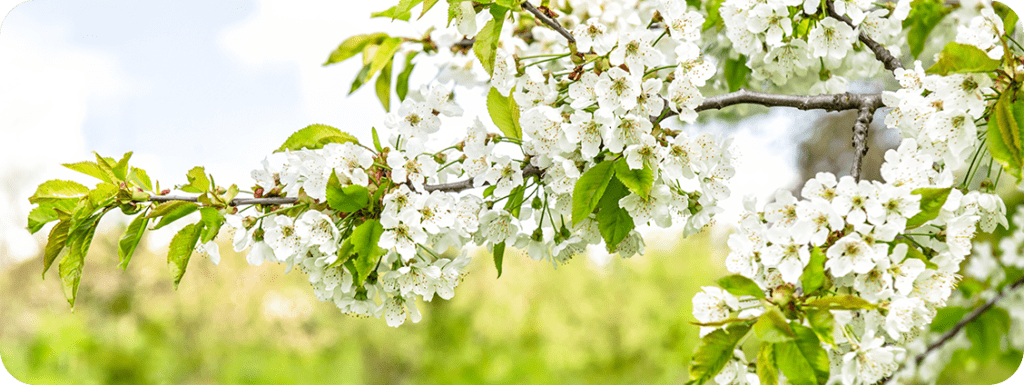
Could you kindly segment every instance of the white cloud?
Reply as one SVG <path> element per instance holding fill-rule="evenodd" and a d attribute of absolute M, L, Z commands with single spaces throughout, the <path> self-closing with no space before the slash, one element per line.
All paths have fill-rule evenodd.
<path fill-rule="evenodd" d="M 26 216 L 30 208 L 27 199 L 34 191 L 36 185 L 48 179 L 60 178 L 89 182 L 87 178 L 60 167 L 60 163 L 84 160 L 90 155 L 84 149 L 82 128 L 88 114 L 126 94 L 127 84 L 117 61 L 106 53 L 74 47 L 70 41 L 68 26 L 30 19 L 14 11 L 5 19 L 0 37 L 0 147 L 0 255 L 0 265 L 36 255 L 41 234 L 33 237 L 25 230 Z"/>

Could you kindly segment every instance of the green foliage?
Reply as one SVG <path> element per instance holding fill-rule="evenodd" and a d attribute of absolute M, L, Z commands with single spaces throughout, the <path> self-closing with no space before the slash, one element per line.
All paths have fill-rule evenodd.
<path fill-rule="evenodd" d="M 765 304 L 765 311 L 759 318 L 753 327 L 757 336 L 762 342 L 773 343 L 792 341 L 797 338 L 796 334 L 787 322 L 786 318 L 775 305 Z"/>
<path fill-rule="evenodd" d="M 779 368 L 791 384 L 798 385 L 823 385 L 827 383 L 829 376 L 829 362 L 827 353 L 821 346 L 817 336 L 812 330 L 797 323 L 792 323 L 791 326 L 796 335 L 796 340 L 778 343 L 774 344 L 774 352 Z"/>
<path fill-rule="evenodd" d="M 930 330 L 933 332 L 944 332 L 951 328 L 970 312 L 970 310 L 963 307 L 951 306 L 938 309 L 930 325 Z"/>
<path fill-rule="evenodd" d="M 356 255 L 354 265 L 356 269 L 354 276 L 356 286 L 361 286 L 364 281 L 375 268 L 381 256 L 385 254 L 386 250 L 378 246 L 382 234 L 384 230 L 382 225 L 376 220 L 371 219 L 364 222 L 355 228 L 351 236 L 352 252 Z"/>
<path fill-rule="evenodd" d="M 493 18 L 486 23 L 477 34 L 473 46 L 473 50 L 476 56 L 481 63 L 488 74 L 492 75 L 498 42 L 503 24 L 505 15 L 509 9 L 498 5 L 491 5 L 490 10 Z"/>
<path fill-rule="evenodd" d="M 411 17 L 411 9 L 423 1 L 424 0 L 400 0 L 398 4 L 384 11 L 378 12 L 371 14 L 371 17 L 387 17 L 393 20 L 399 20 L 408 21 Z"/>
<path fill-rule="evenodd" d="M 290 136 L 275 152 L 281 152 L 289 150 L 314 149 L 319 149 L 329 143 L 344 143 L 349 142 L 358 143 L 358 140 L 353 136 L 334 127 L 321 124 L 313 124 L 297 131 Z"/>
<path fill-rule="evenodd" d="M 186 269 L 192 253 L 195 248 L 200 236 L 202 229 L 202 223 L 195 223 L 187 225 L 177 232 L 170 242 L 167 258 L 173 280 L 174 288 L 177 289 Z"/>
<path fill-rule="evenodd" d="M 419 17 L 417 18 L 421 18 L 439 1 L 437 0 L 425 0 L 424 2 L 423 0 L 423 5 L 421 13 Z"/>
<path fill-rule="evenodd" d="M 746 85 L 748 77 L 753 71 L 746 65 L 747 59 L 744 55 L 740 55 L 737 59 L 726 59 L 724 66 L 724 73 L 728 86 L 730 92 L 735 92 Z"/>
<path fill-rule="evenodd" d="M 596 209 L 606 190 L 614 174 L 613 166 L 614 162 L 609 160 L 605 160 L 584 172 L 577 181 L 573 191 L 573 199 L 572 220 L 574 225 L 586 218 Z"/>
<path fill-rule="evenodd" d="M 998 69 L 1002 63 L 998 60 L 989 58 L 985 52 L 974 46 L 953 42 L 947 44 L 939 55 L 939 60 L 933 65 L 926 70 L 926 73 L 946 76 L 950 74 L 959 73 L 990 72 Z"/>
<path fill-rule="evenodd" d="M 376 81 L 375 90 L 379 100 L 386 111 L 390 111 L 390 96 L 392 73 L 392 63 L 388 62 L 382 70 Z"/>
<path fill-rule="evenodd" d="M 806 306 L 816 307 L 821 309 L 844 310 L 873 309 L 878 308 L 875 305 L 860 297 L 852 295 L 835 295 L 837 296 L 832 296 L 815 299 L 806 302 Z"/>
<path fill-rule="evenodd" d="M 916 228 L 937 217 L 949 194 L 953 188 L 938 188 L 922 187 L 912 191 L 913 194 L 921 196 L 920 207 L 921 211 L 914 216 L 908 219 L 906 227 L 908 229 Z"/>
<path fill-rule="evenodd" d="M 497 271 L 497 278 L 501 277 L 503 269 L 504 254 L 506 249 L 506 242 L 502 242 L 494 245 L 492 253 L 494 265 Z"/>
<path fill-rule="evenodd" d="M 826 279 L 824 272 L 824 265 L 826 260 L 824 252 L 818 247 L 814 247 L 811 252 L 811 257 L 807 266 L 805 266 L 804 271 L 801 277 L 801 281 L 804 292 L 808 294 L 816 292 L 824 286 Z"/>
<path fill-rule="evenodd" d="M 747 295 L 762 299 L 766 298 L 763 290 L 752 280 L 739 274 L 735 274 L 721 278 L 717 281 L 720 286 L 730 293 L 736 296 L 742 296 Z"/>
<path fill-rule="evenodd" d="M 338 48 L 333 51 L 327 60 L 323 65 L 325 66 L 342 62 L 363 51 L 367 46 L 380 44 L 384 39 L 388 38 L 388 34 L 384 33 L 373 33 L 371 34 L 363 34 L 350 37 L 341 43 Z"/>
<path fill-rule="evenodd" d="M 218 235 L 220 229 L 225 221 L 224 215 L 217 208 L 211 207 L 204 207 L 199 210 L 201 215 L 201 222 L 203 229 L 200 234 L 200 242 L 205 243 L 210 241 Z"/>
<path fill-rule="evenodd" d="M 119 267 L 126 269 L 137 247 L 141 240 L 149 220 L 145 215 L 138 215 L 130 222 L 118 244 Z"/>
<path fill-rule="evenodd" d="M 834 317 L 830 311 L 826 309 L 815 309 L 811 308 L 807 310 L 807 318 L 811 328 L 822 342 L 831 345 L 835 345 L 833 336 L 834 326 Z"/>
<path fill-rule="evenodd" d="M 635 226 L 632 218 L 627 211 L 619 206 L 619 200 L 628 194 L 628 189 L 617 179 L 612 179 L 609 183 L 605 191 L 598 204 L 598 209 L 597 218 L 599 230 L 604 240 L 609 251 L 613 251 L 617 246 L 629 233 Z"/>
<path fill-rule="evenodd" d="M 777 365 L 774 352 L 774 345 L 770 343 L 762 343 L 759 348 L 757 357 L 756 368 L 756 372 L 760 381 L 760 385 L 778 385 L 778 375 L 776 367 Z"/>
<path fill-rule="evenodd" d="M 67 168 L 96 178 L 108 183 L 113 182 L 109 175 L 99 168 L 98 164 L 94 162 L 84 161 L 82 162 L 61 164 Z"/>
<path fill-rule="evenodd" d="M 635 194 L 646 200 L 648 199 L 655 179 L 654 173 L 650 165 L 645 164 L 643 169 L 630 169 L 630 168 L 625 158 L 619 158 L 615 163 L 614 169 L 616 178 L 631 191 Z"/>
<path fill-rule="evenodd" d="M 751 327 L 749 323 L 737 323 L 722 329 L 715 330 L 702 338 L 698 349 L 692 358 L 689 372 L 692 379 L 688 384 L 700 385 L 709 382 L 732 359 L 734 350 L 737 344 L 749 331 Z"/>
<path fill-rule="evenodd" d="M 35 204 L 51 203 L 65 199 L 74 198 L 80 198 L 86 196 L 90 190 L 87 187 L 72 181 L 58 180 L 49 180 L 39 185 L 35 193 L 29 198 L 29 202 Z"/>
<path fill-rule="evenodd" d="M 154 230 L 159 229 L 174 222 L 179 219 L 198 210 L 200 206 L 194 202 L 180 201 L 170 201 L 154 206 L 155 209 L 147 215 L 147 219 L 153 219 L 160 218 L 159 222 L 153 227 Z"/>
<path fill-rule="evenodd" d="M 720 13 L 720 7 L 724 0 L 709 0 L 702 2 L 708 14 L 701 29 L 705 31 L 713 27 L 719 31 L 725 26 L 724 21 Z"/>
<path fill-rule="evenodd" d="M 395 88 L 396 93 L 400 101 L 404 101 L 407 95 L 409 86 L 409 78 L 415 66 L 412 62 L 413 58 L 415 58 L 419 52 L 412 52 L 406 55 L 406 60 L 404 68 L 397 76 Z M 380 151 L 379 147 L 377 151 Z"/>
<path fill-rule="evenodd" d="M 1002 344 L 1010 330 L 1010 320 L 1008 312 L 1002 308 L 993 307 L 984 312 L 971 322 L 967 324 L 965 332 L 972 345 L 970 349 L 972 355 L 983 360 L 988 360 L 994 358 L 1003 350 Z"/>
<path fill-rule="evenodd" d="M 994 113 L 989 116 L 987 135 L 987 146 L 992 157 L 1003 166 L 1003 170 L 1015 177 L 1019 182 L 1022 178 L 1022 165 L 1024 165 L 1024 147 L 1022 147 L 1021 134 L 1022 121 L 1024 121 L 1024 100 L 1011 101 L 1012 92 L 1003 91 L 995 105 Z"/>
<path fill-rule="evenodd" d="M 999 1 L 993 1 L 991 4 L 996 14 L 1002 19 L 1004 28 L 1007 34 L 1012 34 L 1014 31 L 1017 23 L 1019 19 L 1015 12 L 1010 7 Z"/>
<path fill-rule="evenodd" d="M 45 279 L 45 273 L 46 273 L 54 261 L 65 247 L 68 241 L 71 222 L 68 220 L 62 220 L 52 228 L 48 236 L 47 243 L 44 249 L 43 271 L 42 274 Z"/>
<path fill-rule="evenodd" d="M 504 96 L 494 88 L 492 87 L 488 93 L 487 98 L 487 108 L 491 118 L 494 123 L 506 137 L 522 139 L 522 131 L 519 120 L 520 116 L 519 106 L 511 96 Z"/>
<path fill-rule="evenodd" d="M 209 192 L 212 188 L 210 179 L 207 176 L 203 167 L 195 167 L 188 171 L 186 176 L 188 181 L 188 185 L 180 186 L 182 191 L 193 193 L 198 193 Z"/>
<path fill-rule="evenodd" d="M 328 181 L 326 193 L 326 199 L 329 206 L 334 210 L 347 213 L 354 212 L 366 207 L 369 202 L 369 192 L 367 188 L 359 185 L 351 185 L 342 187 L 335 172 L 332 171 L 331 175 Z"/>
<path fill-rule="evenodd" d="M 914 58 L 917 58 L 923 50 L 930 32 L 938 25 L 944 17 L 952 11 L 952 8 L 947 8 L 942 0 L 914 0 L 911 4 L 911 9 L 909 15 L 903 22 L 903 29 L 908 31 L 907 40 Z"/>
<path fill-rule="evenodd" d="M 82 222 L 72 223 L 64 249 L 61 253 L 62 257 L 58 267 L 60 277 L 65 296 L 73 310 L 74 307 L 85 259 L 99 222 L 102 217 L 108 210 L 92 215 Z"/>

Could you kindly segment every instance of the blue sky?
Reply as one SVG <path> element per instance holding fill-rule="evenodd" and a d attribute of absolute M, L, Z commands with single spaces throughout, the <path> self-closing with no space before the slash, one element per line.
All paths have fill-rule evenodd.
<path fill-rule="evenodd" d="M 377 2 L 294 0 L 181 1 L 177 2 L 31 0 L 15 7 L 0 26 L 0 68 L 14 68 L 0 73 L 0 145 L 8 149 L 0 152 L 0 202 L 6 201 L 0 220 L 7 246 L 0 246 L 0 258 L 19 259 L 34 256 L 42 236 L 30 237 L 22 228 L 29 208 L 25 199 L 46 179 L 62 178 L 95 183 L 60 167 L 59 163 L 91 158 L 90 150 L 112 157 L 134 150 L 133 162 L 167 185 L 183 181 L 185 171 L 196 165 L 203 165 L 223 184 L 237 183 L 248 188 L 250 171 L 293 131 L 315 122 L 336 126 L 368 142 L 370 126 L 380 127 L 384 113 L 369 86 L 347 97 L 348 88 L 359 67 L 358 59 L 325 68 L 320 64 L 346 36 L 386 30 L 394 35 L 420 36 L 431 23 L 443 23 L 445 12 L 433 12 L 417 25 L 367 17 L 384 6 Z M 779 152 L 798 130 L 760 130 L 759 127 L 794 125 L 792 111 L 781 112 L 722 131 L 733 135 L 743 154 L 734 183 L 733 206 L 738 207 L 744 194 L 755 194 L 763 198 L 773 193 L 763 186 L 784 186 L 793 181 L 793 150 Z M 422 62 L 412 76 L 413 88 L 433 78 L 437 70 Z M 481 98 L 465 97 L 459 99 L 466 111 L 483 113 L 482 120 L 489 121 Z M 451 136 L 463 135 L 462 126 L 452 128 Z"/>

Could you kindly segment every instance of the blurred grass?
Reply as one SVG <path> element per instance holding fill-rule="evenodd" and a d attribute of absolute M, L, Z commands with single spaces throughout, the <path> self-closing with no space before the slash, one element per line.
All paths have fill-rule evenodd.
<path fill-rule="evenodd" d="M 689 358 L 697 341 L 697 328 L 691 324 L 691 298 L 701 285 L 707 285 L 723 275 L 724 249 L 714 247 L 709 235 L 694 236 L 684 242 L 649 245 L 648 255 L 627 260 L 615 258 L 604 267 L 580 257 L 557 270 L 517 254 L 506 257 L 505 274 L 497 281 L 489 254 L 478 254 L 453 300 L 422 303 L 423 321 L 389 329 L 382 320 L 353 318 L 340 314 L 333 304 L 318 302 L 299 271 L 284 274 L 280 265 L 249 266 L 226 245 L 222 245 L 222 264 L 216 267 L 203 258 L 193 258 L 177 293 L 172 289 L 164 255 L 149 253 L 141 246 L 126 273 L 116 267 L 116 233 L 98 235 L 89 255 L 76 307 L 72 313 L 64 300 L 55 268 L 41 281 L 39 258 L 0 271 L 0 355 L 10 373 L 29 384 L 309 384 L 448 384 L 515 383 L 554 384 L 680 383 L 686 380 Z"/>

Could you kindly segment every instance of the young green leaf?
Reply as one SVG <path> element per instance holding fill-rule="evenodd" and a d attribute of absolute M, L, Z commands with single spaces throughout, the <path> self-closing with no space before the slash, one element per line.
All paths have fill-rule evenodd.
<path fill-rule="evenodd" d="M 929 34 L 934 28 L 953 9 L 945 7 L 943 0 L 914 0 L 911 4 L 911 9 L 909 15 L 903 22 L 903 29 L 908 31 L 907 40 L 910 47 L 912 56 L 917 59 L 923 50 Z"/>
<path fill-rule="evenodd" d="M 67 168 L 96 178 L 108 183 L 112 183 L 113 179 L 102 170 L 99 167 L 95 162 L 84 161 L 82 162 L 61 164 Z"/>
<path fill-rule="evenodd" d="M 811 328 L 822 342 L 831 345 L 835 345 L 833 336 L 834 324 L 834 317 L 830 311 L 826 309 L 821 309 L 807 308 L 807 318 Z"/>
<path fill-rule="evenodd" d="M 409 78 L 415 65 L 412 61 L 414 57 L 416 57 L 419 52 L 417 50 L 406 55 L 406 59 L 404 69 L 397 75 L 395 90 L 400 101 L 404 101 L 408 92 L 409 82 Z"/>
<path fill-rule="evenodd" d="M 93 153 L 95 156 L 97 165 L 101 172 L 106 175 L 108 179 L 115 182 L 120 180 L 114 175 L 113 168 L 117 163 L 111 158 L 103 157 L 94 151 Z"/>
<path fill-rule="evenodd" d="M 439 0 L 424 0 L 423 5 L 421 13 L 418 19 L 423 17 L 438 1 Z"/>
<path fill-rule="evenodd" d="M 1007 34 L 1012 34 L 1018 21 L 1018 17 L 1014 11 L 1010 7 L 1003 3 L 998 1 L 993 1 L 991 5 L 996 14 L 1002 19 L 1004 28 Z"/>
<path fill-rule="evenodd" d="M 86 256 L 96 230 L 99 221 L 106 212 L 105 210 L 90 217 L 78 226 L 71 229 L 67 240 L 65 252 L 60 253 L 64 255 L 58 265 L 58 269 L 64 293 L 72 309 L 76 299 Z"/>
<path fill-rule="evenodd" d="M 390 110 L 390 94 L 392 73 L 392 63 L 388 62 L 382 70 L 376 81 L 375 88 L 376 93 L 380 101 L 386 112 Z"/>
<path fill-rule="evenodd" d="M 356 286 L 360 286 L 374 269 L 382 255 L 387 251 L 378 246 L 382 234 L 384 230 L 382 225 L 376 220 L 367 220 L 355 228 L 350 238 L 353 247 L 352 252 L 356 255 L 355 264 L 359 274 L 355 277 Z"/>
<path fill-rule="evenodd" d="M 613 166 L 614 162 L 606 160 L 585 171 L 577 181 L 573 191 L 573 197 L 572 220 L 574 225 L 586 218 L 595 210 L 604 194 L 614 174 Z"/>
<path fill-rule="evenodd" d="M 619 200 L 628 194 L 628 189 L 619 181 L 613 178 L 609 183 L 603 195 L 598 204 L 598 210 L 597 217 L 599 231 L 606 243 L 606 247 L 610 251 L 614 250 L 635 226 L 632 218 L 627 211 L 619 206 Z"/>
<path fill-rule="evenodd" d="M 937 333 L 942 333 L 953 327 L 955 325 L 960 321 L 970 312 L 970 309 L 952 306 L 943 308 L 937 309 L 936 314 L 929 326 L 930 330 Z"/>
<path fill-rule="evenodd" d="M 497 48 L 498 40 L 500 36 L 505 14 L 509 8 L 493 5 L 491 7 L 491 13 L 494 17 L 485 24 L 476 35 L 473 46 L 473 50 L 476 56 L 481 63 L 488 74 L 492 74 Z"/>
<path fill-rule="evenodd" d="M 50 205 L 40 205 L 31 210 L 27 218 L 27 229 L 33 234 L 41 230 L 44 225 L 60 218 L 57 213 Z"/>
<path fill-rule="evenodd" d="M 791 341 L 795 339 L 796 335 L 788 323 L 785 317 L 777 307 L 770 304 L 766 306 L 766 310 L 759 318 L 753 327 L 756 334 L 762 342 L 774 343 Z"/>
<path fill-rule="evenodd" d="M 39 204 L 47 202 L 52 202 L 56 200 L 71 198 L 79 198 L 87 195 L 90 190 L 86 187 L 76 182 L 63 180 L 50 180 L 40 184 L 37 188 L 35 193 L 29 198 L 29 202 L 33 204 Z"/>
<path fill-rule="evenodd" d="M 860 297 L 852 295 L 838 295 L 836 296 L 825 297 L 811 300 L 805 303 L 808 306 L 825 309 L 846 310 L 871 309 L 875 309 L 877 306 Z"/>
<path fill-rule="evenodd" d="M 748 77 L 753 71 L 746 65 L 747 59 L 744 55 L 740 55 L 738 59 L 726 59 L 724 67 L 724 72 L 728 87 L 730 92 L 735 92 L 746 85 Z"/>
<path fill-rule="evenodd" d="M 792 323 L 792 327 L 797 337 L 795 341 L 791 341 L 775 344 L 774 349 L 777 364 L 792 385 L 823 385 L 827 383 L 829 376 L 829 361 L 827 352 L 822 348 L 818 339 L 814 332 L 810 329 L 797 323 Z"/>
<path fill-rule="evenodd" d="M 192 253 L 195 248 L 200 236 L 202 229 L 202 223 L 194 223 L 185 226 L 173 237 L 170 243 L 168 254 L 168 261 L 175 290 L 176 290 L 185 272 Z"/>
<path fill-rule="evenodd" d="M 147 215 L 148 219 L 160 218 L 160 221 L 154 226 L 154 230 L 161 228 L 193 212 L 197 211 L 199 207 L 196 203 L 184 201 L 173 201 L 160 204 L 151 213 Z"/>
<path fill-rule="evenodd" d="M 497 272 L 497 278 L 499 278 L 502 274 L 503 257 L 505 252 L 506 246 L 506 242 L 502 242 L 494 245 L 492 253 L 494 264 L 496 268 Z"/>
<path fill-rule="evenodd" d="M 208 242 L 217 236 L 221 227 L 225 221 L 224 215 L 217 209 L 213 207 L 205 207 L 200 209 L 201 219 L 203 230 L 200 235 L 200 243 L 204 243 Z"/>
<path fill-rule="evenodd" d="M 367 188 L 359 185 L 351 185 L 342 187 L 335 172 L 332 171 L 328 181 L 326 192 L 326 199 L 329 207 L 337 211 L 349 213 L 357 211 L 367 206 L 370 196 Z"/>
<path fill-rule="evenodd" d="M 152 182 L 146 171 L 142 169 L 132 167 L 128 179 L 134 186 L 141 188 L 146 191 L 152 191 L 153 189 Z"/>
<path fill-rule="evenodd" d="M 201 193 L 211 191 L 211 185 L 210 180 L 206 174 L 204 168 L 197 166 L 188 171 L 186 175 L 188 181 L 187 185 L 181 187 L 182 191 L 193 193 Z"/>
<path fill-rule="evenodd" d="M 145 215 L 137 215 L 126 229 L 118 244 L 119 267 L 126 270 L 136 248 L 141 240 L 149 220 Z"/>
<path fill-rule="evenodd" d="M 630 191 L 644 199 L 648 199 L 655 179 L 653 170 L 646 165 L 641 169 L 630 169 L 625 157 L 615 161 L 615 177 L 624 184 Z"/>
<path fill-rule="evenodd" d="M 722 329 L 715 330 L 702 338 L 697 350 L 692 357 L 689 373 L 693 379 L 691 383 L 698 385 L 705 384 L 718 374 L 733 357 L 733 352 L 737 344 L 749 331 L 751 327 L 751 323 L 737 323 Z"/>
<path fill-rule="evenodd" d="M 365 83 L 371 79 L 386 66 L 392 63 L 394 57 L 401 45 L 403 39 L 395 37 L 391 37 L 382 41 L 374 53 L 368 64 L 370 67 L 363 77 L 362 82 Z M 366 56 L 363 61 L 367 61 Z"/>
<path fill-rule="evenodd" d="M 824 273 L 825 255 L 819 247 L 813 247 L 810 260 L 801 277 L 802 286 L 804 293 L 811 293 L 815 292 L 824 286 L 826 278 Z"/>
<path fill-rule="evenodd" d="M 131 152 L 126 152 L 123 156 L 112 168 L 113 173 L 118 180 L 127 180 L 129 167 L 128 163 L 133 153 Z"/>
<path fill-rule="evenodd" d="M 908 220 L 906 227 L 908 229 L 919 227 L 927 222 L 936 218 L 939 214 L 941 208 L 945 203 L 952 188 L 938 188 L 922 187 L 912 191 L 913 194 L 921 196 L 920 207 L 921 211 Z"/>
<path fill-rule="evenodd" d="M 48 236 L 46 245 L 44 250 L 43 267 L 42 275 L 45 279 L 45 274 L 51 266 L 56 258 L 66 246 L 69 237 L 69 233 L 71 222 L 68 220 L 62 220 L 52 228 Z"/>
<path fill-rule="evenodd" d="M 741 296 L 748 295 L 756 298 L 765 299 L 766 297 L 763 290 L 752 280 L 744 276 L 737 274 L 723 277 L 717 281 L 720 286 L 730 293 L 736 296 Z"/>
<path fill-rule="evenodd" d="M 348 142 L 359 143 L 355 137 L 336 128 L 327 125 L 317 124 L 313 124 L 297 131 L 290 136 L 275 152 L 282 152 L 287 150 L 318 149 L 325 145 L 321 140 L 327 138 L 333 138 L 327 143 L 343 143 Z"/>
<path fill-rule="evenodd" d="M 774 352 L 774 344 L 770 343 L 762 343 L 759 348 L 756 364 L 756 372 L 760 381 L 760 385 L 778 385 L 778 380 L 777 364 L 776 362 Z"/>
<path fill-rule="evenodd" d="M 925 71 L 929 74 L 935 74 L 944 76 L 955 73 L 963 73 L 986 72 L 994 71 L 1000 67 L 1001 61 L 989 58 L 987 53 L 974 46 L 955 42 L 949 42 L 940 54 L 937 62 Z"/>
<path fill-rule="evenodd" d="M 379 44 L 389 36 L 385 33 L 374 33 L 372 34 L 365 34 L 353 36 L 342 42 L 337 49 L 332 52 L 327 60 L 323 65 L 326 66 L 332 64 L 341 62 L 363 51 L 366 46 L 372 44 Z"/>
<path fill-rule="evenodd" d="M 519 108 L 513 98 L 504 96 L 494 88 L 492 87 L 488 93 L 487 98 L 487 108 L 491 118 L 494 123 L 502 132 L 507 137 L 522 139 L 522 134 L 521 127 L 519 121 Z"/>
<path fill-rule="evenodd" d="M 373 141 L 374 146 L 377 152 L 381 152 L 384 150 L 383 149 L 380 142 L 377 131 L 375 127 L 371 127 L 371 129 Z"/>

